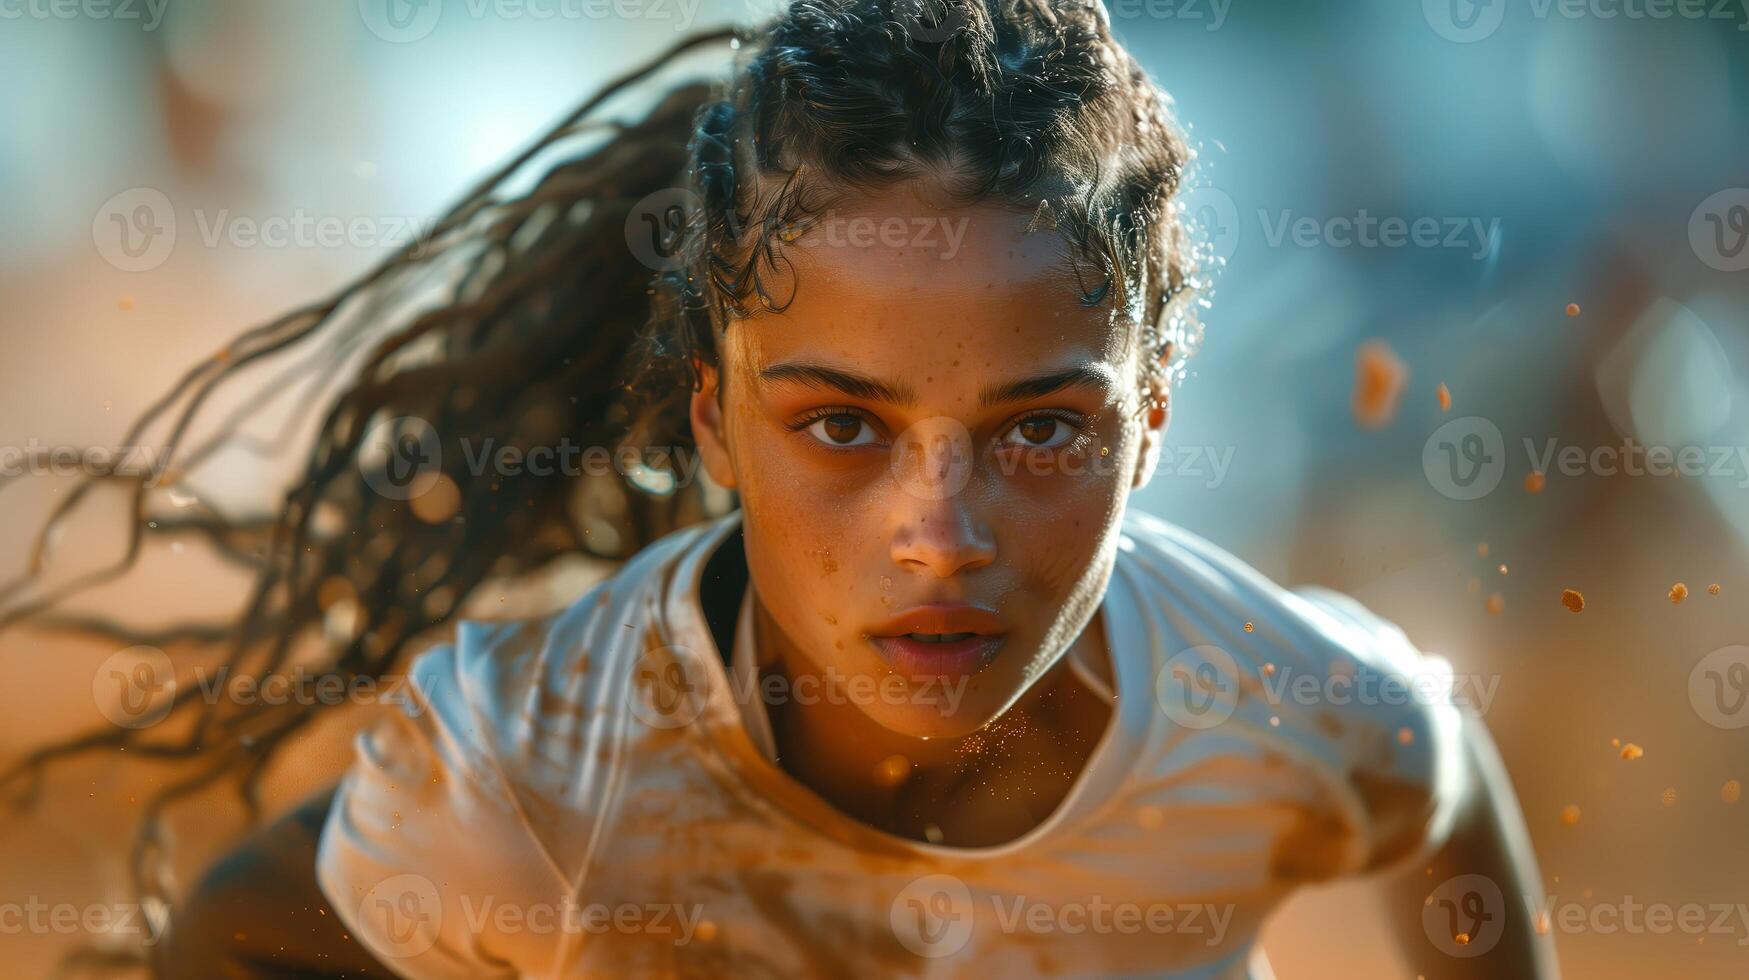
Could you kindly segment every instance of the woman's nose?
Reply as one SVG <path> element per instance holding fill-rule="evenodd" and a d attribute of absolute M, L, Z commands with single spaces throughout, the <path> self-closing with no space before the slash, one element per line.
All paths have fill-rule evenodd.
<path fill-rule="evenodd" d="M 913 424 L 894 443 L 892 461 L 895 501 L 892 553 L 895 563 L 944 578 L 990 564 L 995 558 L 995 541 L 988 525 L 977 517 L 968 488 L 976 461 L 970 432 L 953 418 L 940 416 Z"/>
<path fill-rule="evenodd" d="M 996 553 L 996 543 L 990 528 L 975 516 L 962 494 L 939 500 L 909 498 L 904 502 L 892 539 L 892 557 L 899 566 L 945 578 L 993 564 Z"/>

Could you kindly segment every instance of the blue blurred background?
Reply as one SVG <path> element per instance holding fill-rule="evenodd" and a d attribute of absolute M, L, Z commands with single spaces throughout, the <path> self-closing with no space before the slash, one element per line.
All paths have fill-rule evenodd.
<path fill-rule="evenodd" d="M 1710 707 L 1692 686 L 1708 654 L 1749 640 L 1749 12 L 1744 1 L 1120 0 L 1110 6 L 1117 31 L 1175 98 L 1202 165 L 1186 202 L 1225 264 L 1213 277 L 1205 342 L 1176 398 L 1165 469 L 1136 504 L 1202 532 L 1280 579 L 1349 590 L 1470 675 L 1499 682 L 1486 712 L 1524 803 L 1547 890 L 1562 904 L 1749 902 L 1749 822 L 1726 782 L 1749 777 L 1749 712 Z M 762 18 L 772 7 L 703 1 L 492 0 L 0 0 L 0 381 L 0 445 L 108 443 L 188 365 L 251 325 L 361 273 L 605 80 L 644 61 L 687 31 Z M 95 815 L 72 799 L 2 835 L 0 893 L 73 895 L 114 888 L 125 805 Z M 1298 899 L 1266 935 L 1280 977 L 1415 976 L 1415 962 L 1387 945 L 1363 884 Z M 1749 921 L 1727 935 L 1555 929 L 1568 977 L 1741 976 L 1749 971 Z M 89 659 L 0 636 L 7 678 L 0 757 L 90 717 Z M 11 575 L 53 487 L 34 482 L 0 494 L 0 560 Z M 1610 464 L 1627 444 L 1698 450 L 1701 468 L 1671 477 Z M 195 570 L 135 585 L 111 601 L 136 606 L 229 588 Z M 246 229 L 305 219 L 363 220 L 339 240 L 252 241 Z M 220 474 L 223 493 L 267 498 L 276 482 L 255 463 Z M 47 964 L 54 943 L 0 935 L 32 967 Z M 1372 350 L 1385 390 L 1355 397 L 1362 350 Z M 1585 457 L 1565 470 L 1538 460 L 1551 449 Z M 1621 761 L 1611 738 L 1644 745 L 1644 759 Z M 1587 596 L 1583 615 L 1561 608 L 1563 588 Z M 1692 596 L 1678 605 L 1666 593 L 1681 580 Z M 1708 662 L 1749 662 L 1749 648 Z"/>

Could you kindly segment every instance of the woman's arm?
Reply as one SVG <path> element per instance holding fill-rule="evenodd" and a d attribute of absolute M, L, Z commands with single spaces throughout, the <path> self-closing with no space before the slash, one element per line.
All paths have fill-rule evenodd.
<path fill-rule="evenodd" d="M 1535 910 L 1544 907 L 1539 875 L 1526 826 L 1504 766 L 1484 725 L 1474 716 L 1465 717 L 1466 788 L 1448 842 L 1427 862 L 1418 862 L 1384 884 L 1387 912 L 1415 973 L 1429 980 L 1557 980 L 1559 974 L 1552 939 L 1536 929 Z"/>
<path fill-rule="evenodd" d="M 172 929 L 156 954 L 155 975 L 165 978 L 226 978 L 230 980 L 265 980 L 289 977 L 320 977 L 370 980 L 394 976 L 352 939 L 319 890 L 316 879 L 317 843 L 334 794 L 326 791 L 248 838 L 207 873 L 195 892 L 173 918 Z"/>

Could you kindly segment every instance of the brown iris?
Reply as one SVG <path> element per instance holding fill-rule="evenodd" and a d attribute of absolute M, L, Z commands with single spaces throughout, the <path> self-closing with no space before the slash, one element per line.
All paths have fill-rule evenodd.
<path fill-rule="evenodd" d="M 1057 420 L 1047 417 L 1036 417 L 1024 420 L 1017 425 L 1017 430 L 1022 438 L 1027 442 L 1035 444 L 1041 444 L 1049 440 L 1054 433 Z"/>
<path fill-rule="evenodd" d="M 856 417 L 848 415 L 837 415 L 824 418 L 824 433 L 834 442 L 841 443 L 848 443 L 854 440 L 858 434 L 862 421 Z"/>

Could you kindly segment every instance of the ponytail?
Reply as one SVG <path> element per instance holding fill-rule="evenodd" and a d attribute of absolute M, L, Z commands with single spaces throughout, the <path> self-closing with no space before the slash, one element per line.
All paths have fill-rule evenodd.
<path fill-rule="evenodd" d="M 648 65 L 610 85 L 465 198 L 425 235 L 337 294 L 240 335 L 226 351 L 194 368 L 135 424 L 126 441 L 167 423 L 171 472 L 187 475 L 220 448 L 242 441 L 229 418 L 212 440 L 178 452 L 178 445 L 210 396 L 248 367 L 277 359 L 297 362 L 251 396 L 255 407 L 302 381 L 325 382 L 348 355 L 358 363 L 349 386 L 328 404 L 301 476 L 275 515 L 238 519 L 201 507 L 192 518 L 148 508 L 149 477 L 109 472 L 86 478 L 48 518 L 22 578 L 0 585 L 0 629 L 23 624 L 43 633 L 174 648 L 179 662 L 218 663 L 232 677 L 268 678 L 294 658 L 313 677 L 351 682 L 388 673 L 419 635 L 452 620 L 486 580 L 517 577 L 577 554 L 617 562 L 657 537 L 726 507 L 691 478 L 682 392 L 643 392 L 628 379 L 654 355 L 644 335 L 666 250 L 675 244 L 669 212 L 634 213 L 685 187 L 694 123 L 714 91 L 702 82 L 675 87 L 637 122 L 594 119 L 603 103 L 692 51 L 729 41 L 730 31 L 692 37 Z M 317 715 L 322 704 L 204 703 L 197 685 L 183 683 L 155 721 L 180 718 L 185 724 L 114 728 L 40 749 L 0 776 L 0 790 L 25 807 L 36 800 L 45 766 L 69 756 L 112 751 L 187 765 L 146 803 L 132 862 L 135 887 L 145 900 L 166 899 L 161 821 L 166 807 L 217 782 L 236 780 L 252 819 L 259 817 L 258 784 L 268 760 Z M 202 535 L 226 557 L 247 567 L 253 582 L 242 616 L 147 633 L 125 622 L 57 615 L 56 606 L 88 586 L 119 577 L 136 564 L 145 536 Z M 47 561 L 54 532 L 81 499 L 103 482 L 123 482 L 131 496 L 127 554 L 111 569 L 27 599 Z M 600 129 L 608 136 L 550 166 L 529 190 L 509 197 L 503 188 L 540 156 Z M 630 443 L 658 432 L 671 441 L 664 447 Z M 317 633 L 324 637 L 313 664 L 305 656 Z"/>

